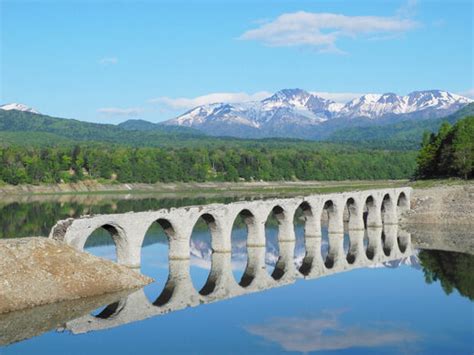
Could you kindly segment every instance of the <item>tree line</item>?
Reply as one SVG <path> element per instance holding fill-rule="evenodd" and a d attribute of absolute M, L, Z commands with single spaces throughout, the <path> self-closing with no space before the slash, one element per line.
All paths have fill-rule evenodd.
<path fill-rule="evenodd" d="M 417 163 L 416 178 L 438 178 L 455 176 L 466 179 L 474 177 L 474 115 L 460 120 L 452 126 L 448 122 L 444 122 L 437 133 L 425 133 L 423 137 L 422 145 L 417 158 Z"/>
<path fill-rule="evenodd" d="M 398 179 L 412 177 L 416 167 L 416 152 L 401 152 L 328 147 L 317 149 L 290 147 L 218 147 L 192 147 L 170 148 L 98 145 L 82 145 L 50 147 L 31 147 L 9 146 L 0 148 L 0 182 L 11 184 L 69 183 L 90 179 L 126 183 L 136 182 L 147 183 L 165 182 L 242 181 L 262 180 L 266 181 L 372 179 Z"/>

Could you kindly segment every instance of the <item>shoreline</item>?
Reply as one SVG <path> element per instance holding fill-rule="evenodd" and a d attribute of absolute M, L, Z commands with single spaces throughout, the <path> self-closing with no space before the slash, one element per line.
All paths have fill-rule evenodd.
<path fill-rule="evenodd" d="M 205 193 L 234 192 L 256 192 L 260 193 L 275 192 L 293 192 L 313 190 L 325 191 L 329 192 L 350 189 L 382 187 L 396 187 L 409 184 L 409 180 L 343 180 L 341 181 L 278 181 L 266 182 L 262 181 L 256 182 L 187 182 L 147 184 L 143 183 L 134 183 L 106 184 L 93 181 L 85 181 L 76 183 L 64 184 L 36 185 L 6 185 L 0 186 L 0 196 L 62 195 L 73 194 L 162 194 Z"/>

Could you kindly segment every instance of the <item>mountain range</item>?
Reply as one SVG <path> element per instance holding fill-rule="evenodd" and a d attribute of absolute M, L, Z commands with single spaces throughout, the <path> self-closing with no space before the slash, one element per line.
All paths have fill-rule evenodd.
<path fill-rule="evenodd" d="M 300 89 L 284 89 L 261 101 L 240 103 L 216 103 L 196 107 L 176 118 L 167 121 L 162 124 L 191 127 L 198 129 L 210 135 L 224 135 L 242 137 L 288 137 L 312 139 L 320 139 L 342 127 L 347 127 L 386 124 L 404 120 L 417 119 L 437 118 L 446 116 L 458 110 L 471 102 L 468 98 L 440 90 L 416 91 L 404 96 L 400 96 L 393 93 L 377 94 L 367 94 L 343 104 L 332 101 Z"/>
<path fill-rule="evenodd" d="M 474 104 L 471 99 L 444 91 L 436 90 L 416 91 L 404 96 L 400 96 L 392 93 L 380 94 L 367 94 L 343 104 L 332 101 L 300 89 L 284 89 L 261 101 L 238 103 L 215 103 L 196 107 L 173 119 L 158 123 L 135 119 L 126 121 L 118 125 L 99 124 L 56 118 L 40 114 L 34 109 L 22 104 L 9 104 L 0 106 L 0 131 L 48 132 L 68 139 L 81 140 L 100 140 L 112 142 L 126 142 L 134 144 L 149 142 L 153 145 L 168 138 L 175 139 L 177 136 L 194 139 L 200 135 L 245 138 L 266 138 L 270 137 L 336 141 L 358 141 L 377 140 L 388 141 L 395 133 L 401 137 L 394 146 L 401 147 L 398 141 L 406 143 L 409 135 L 410 149 L 416 149 L 424 129 L 435 131 L 443 119 L 447 119 L 452 123 L 464 116 L 474 114 Z"/>

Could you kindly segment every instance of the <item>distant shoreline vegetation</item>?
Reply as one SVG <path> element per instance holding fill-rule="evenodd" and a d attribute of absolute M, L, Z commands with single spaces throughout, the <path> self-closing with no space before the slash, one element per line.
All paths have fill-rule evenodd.
<path fill-rule="evenodd" d="M 415 170 L 416 151 L 402 152 L 329 148 L 321 148 L 316 150 L 292 148 L 253 148 L 249 147 L 233 148 L 218 147 L 214 148 L 147 148 L 92 146 L 77 145 L 72 147 L 51 147 L 37 148 L 7 147 L 0 150 L 0 180 L 11 185 L 69 182 L 76 182 L 89 179 L 130 183 L 229 181 L 336 180 L 402 179 L 412 176 Z"/>

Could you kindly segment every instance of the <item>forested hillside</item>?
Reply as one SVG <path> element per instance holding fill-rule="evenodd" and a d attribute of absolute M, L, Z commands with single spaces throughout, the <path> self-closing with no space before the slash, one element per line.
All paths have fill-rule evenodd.
<path fill-rule="evenodd" d="M 435 178 L 455 176 L 467 179 L 474 177 L 474 116 L 470 116 L 459 121 L 452 127 L 447 121 L 441 125 L 438 133 L 426 133 L 423 138 L 421 149 L 417 158 L 418 166 L 416 174 L 418 178 Z"/>
<path fill-rule="evenodd" d="M 419 149 L 424 132 L 437 132 L 443 122 L 447 122 L 453 124 L 462 118 L 467 116 L 474 115 L 474 103 L 471 103 L 453 114 L 443 118 L 436 118 L 421 120 L 406 120 L 395 123 L 378 126 L 368 126 L 347 128 L 339 130 L 332 134 L 327 140 L 334 142 L 353 143 L 357 142 L 365 147 L 384 147 L 388 149 Z"/>
<path fill-rule="evenodd" d="M 57 118 L 35 113 L 12 110 L 8 111 L 0 110 L 0 144 L 4 145 L 11 144 L 18 144 L 53 145 L 64 142 L 74 142 L 93 141 L 125 144 L 147 146 L 157 146 L 163 144 L 175 142 L 179 139 L 182 140 L 192 140 L 202 136 L 204 134 L 190 128 L 182 127 L 170 127 L 162 126 L 152 132 L 147 132 L 127 131 L 115 125 L 91 123 L 71 119 Z"/>

